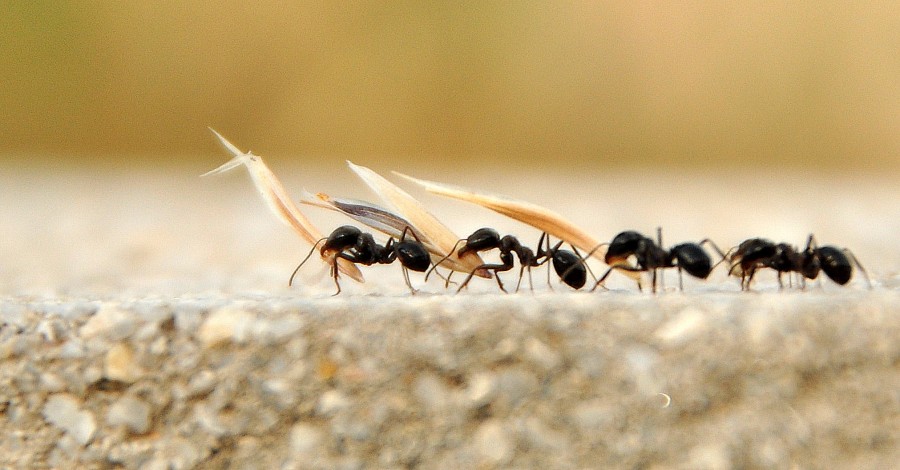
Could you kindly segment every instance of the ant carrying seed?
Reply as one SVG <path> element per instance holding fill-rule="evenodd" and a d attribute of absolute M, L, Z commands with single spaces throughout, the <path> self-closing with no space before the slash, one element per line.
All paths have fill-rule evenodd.
<path fill-rule="evenodd" d="M 657 270 L 674 267 L 678 269 L 679 279 L 679 289 L 683 291 L 682 269 L 692 276 L 701 279 L 706 279 L 711 272 L 713 267 L 710 256 L 703 250 L 702 245 L 708 244 L 714 247 L 717 251 L 721 252 L 710 239 L 705 239 L 697 243 L 684 243 L 676 245 L 667 250 L 662 247 L 662 235 L 661 228 L 657 228 L 657 241 L 655 241 L 635 231 L 624 231 L 615 236 L 610 243 L 598 245 L 588 255 L 597 250 L 600 246 L 609 245 L 604 260 L 610 267 L 607 271 L 597 282 L 592 291 L 602 284 L 613 270 L 618 270 L 638 273 L 650 271 L 652 276 L 652 292 L 656 293 L 657 277 Z M 635 259 L 635 266 L 629 265 L 628 260 L 632 255 Z M 639 290 L 643 288 L 639 277 L 637 281 Z"/>
<path fill-rule="evenodd" d="M 750 284 L 756 271 L 762 267 L 771 268 L 778 273 L 779 288 L 783 289 L 782 274 L 787 273 L 790 281 L 790 274 L 799 273 L 803 288 L 807 279 L 812 280 L 817 278 L 820 272 L 824 272 L 826 276 L 841 285 L 847 284 L 852 277 L 854 264 L 861 271 L 870 289 L 872 285 L 867 273 L 856 257 L 849 249 L 830 246 L 818 247 L 814 235 L 810 234 L 807 241 L 807 246 L 802 252 L 785 243 L 775 244 L 768 240 L 756 238 L 746 240 L 739 245 L 730 256 L 726 255 L 731 263 L 729 273 L 731 274 L 740 269 L 742 290 L 749 290 Z"/>
<path fill-rule="evenodd" d="M 493 271 L 498 285 L 503 292 L 508 292 L 497 273 L 511 270 L 514 265 L 514 255 L 519 259 L 520 268 L 516 291 L 520 288 L 523 276 L 527 269 L 529 280 L 529 287 L 533 291 L 533 282 L 530 268 L 540 266 L 550 261 L 557 273 L 566 284 L 576 289 L 582 287 L 586 281 L 586 269 L 581 257 L 570 251 L 560 249 L 562 242 L 552 247 L 546 233 L 542 234 L 538 242 L 538 253 L 520 243 L 517 238 L 511 235 L 500 236 L 498 232 L 491 228 L 482 228 L 475 231 L 468 237 L 459 241 L 447 257 L 463 242 L 456 255 L 462 256 L 468 253 L 478 253 L 493 249 L 498 249 L 501 263 L 497 264 L 486 263 L 471 271 L 458 288 L 457 293 L 467 286 L 476 272 L 481 269 Z M 434 264 L 433 270 L 444 260 Z M 543 248 L 546 239 L 547 249 Z"/>
<path fill-rule="evenodd" d="M 409 280 L 408 269 L 419 272 L 425 272 L 431 264 L 429 253 L 408 226 L 404 229 L 398 242 L 392 236 L 385 245 L 378 245 L 370 233 L 365 233 L 353 226 L 342 226 L 335 229 L 328 237 L 318 240 L 308 254 L 293 272 L 289 280 L 291 286 L 296 274 L 302 266 L 310 257 L 320 243 L 324 242 L 320 250 L 322 257 L 331 256 L 332 264 L 330 272 L 337 287 L 336 295 L 340 293 L 341 289 L 338 279 L 339 272 L 337 268 L 339 259 L 344 259 L 352 263 L 369 266 L 375 264 L 389 264 L 397 260 L 401 263 L 405 282 L 413 294 L 417 293 Z M 407 233 L 413 236 L 414 241 L 406 240 Z"/>

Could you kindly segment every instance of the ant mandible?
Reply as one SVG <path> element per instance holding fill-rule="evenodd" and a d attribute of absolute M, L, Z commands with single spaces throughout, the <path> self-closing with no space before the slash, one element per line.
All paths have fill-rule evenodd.
<path fill-rule="evenodd" d="M 409 227 L 405 227 L 398 242 L 392 236 L 384 246 L 377 244 L 370 233 L 365 233 L 356 227 L 347 225 L 336 228 L 329 236 L 318 241 L 294 271 L 289 280 L 289 287 L 301 266 L 307 261 L 320 243 L 324 242 L 320 250 L 322 257 L 331 256 L 332 264 L 330 272 L 338 291 L 332 295 L 337 295 L 342 291 L 338 279 L 337 259 L 345 259 L 353 263 L 369 266 L 375 264 L 389 264 L 397 260 L 401 263 L 405 282 L 413 294 L 417 293 L 409 279 L 408 270 L 420 272 L 425 272 L 431 264 L 429 253 Z M 414 237 L 414 241 L 406 240 L 407 232 Z"/>
<path fill-rule="evenodd" d="M 692 276 L 701 279 L 707 279 L 713 268 L 709 255 L 703 250 L 702 245 L 708 244 L 721 253 L 714 243 L 708 238 L 696 243 L 684 243 L 676 245 L 667 250 L 662 247 L 662 233 L 661 228 L 657 228 L 657 242 L 635 231 L 624 231 L 615 236 L 609 244 L 604 260 L 610 267 L 607 271 L 597 282 L 592 290 L 596 289 L 608 276 L 615 269 L 637 273 L 650 271 L 652 275 L 652 292 L 656 293 L 657 277 L 657 270 L 674 267 L 678 269 L 679 279 L 679 289 L 683 290 L 682 269 Z M 630 256 L 635 256 L 636 266 L 631 266 L 627 261 Z M 638 288 L 642 288 L 641 281 L 637 278 Z M 602 246 L 598 245 L 591 253 Z"/>

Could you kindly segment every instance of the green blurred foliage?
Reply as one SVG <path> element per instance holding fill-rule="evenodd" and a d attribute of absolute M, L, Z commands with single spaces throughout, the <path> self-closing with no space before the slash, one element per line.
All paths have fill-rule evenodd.
<path fill-rule="evenodd" d="M 56 156 L 58 162 L 175 160 L 220 152 L 205 128 L 212 125 L 240 146 L 271 157 L 384 159 L 393 164 L 431 159 L 440 164 L 466 165 L 482 161 L 511 166 L 524 165 L 599 169 L 614 166 L 796 167 L 895 171 L 900 165 L 900 8 L 896 2 L 482 2 L 260 2 L 203 0 L 139 2 L 5 2 L 0 20 L 0 116 L 0 154 L 9 159 L 29 155 Z"/>

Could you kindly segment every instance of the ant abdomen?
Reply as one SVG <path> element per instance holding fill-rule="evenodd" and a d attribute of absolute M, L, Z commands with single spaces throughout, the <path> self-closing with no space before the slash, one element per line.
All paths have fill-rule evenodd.
<path fill-rule="evenodd" d="M 554 270 L 564 283 L 577 290 L 582 288 L 586 284 L 587 274 L 587 270 L 582 258 L 571 251 L 567 250 L 556 250 L 552 257 L 552 262 Z"/>
<path fill-rule="evenodd" d="M 424 272 L 428 270 L 431 265 L 430 253 L 424 247 L 421 243 L 413 242 L 397 242 L 394 246 L 399 260 L 404 267 L 417 272 Z"/>
<path fill-rule="evenodd" d="M 692 243 L 684 243 L 670 248 L 671 255 L 677 262 L 677 266 L 685 271 L 692 276 L 701 279 L 706 279 L 709 275 L 712 269 L 712 264 L 709 256 L 698 244 Z"/>
<path fill-rule="evenodd" d="M 822 271 L 835 282 L 841 285 L 847 284 L 851 278 L 853 269 L 850 261 L 843 251 L 837 248 L 829 246 L 825 246 L 817 249 L 817 253 Z"/>

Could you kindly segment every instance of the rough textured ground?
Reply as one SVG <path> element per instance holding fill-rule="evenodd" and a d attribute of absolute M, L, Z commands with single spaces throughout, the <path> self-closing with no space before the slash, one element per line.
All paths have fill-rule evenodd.
<path fill-rule="evenodd" d="M 424 293 L 410 297 L 395 267 L 367 269 L 365 286 L 346 281 L 344 296 L 330 297 L 334 287 L 317 266 L 304 269 L 300 285 L 288 290 L 285 278 L 306 249 L 266 213 L 243 174 L 201 181 L 193 177 L 208 168 L 187 168 L 171 174 L 7 171 L 2 176 L 0 223 L 5 233 L 0 256 L 0 467 L 83 467 L 394 468 L 889 468 L 900 459 L 900 307 L 897 236 L 900 231 L 900 197 L 890 177 L 853 179 L 780 178 L 742 190 L 721 174 L 693 180 L 636 174 L 571 177 L 550 174 L 511 182 L 498 190 L 556 208 L 606 239 L 628 227 L 648 231 L 662 224 L 669 242 L 712 237 L 725 246 L 758 234 L 799 244 L 813 230 L 822 242 L 851 246 L 876 280 L 873 291 L 856 281 L 843 289 L 827 281 L 806 290 L 778 292 L 772 276 L 762 276 L 754 293 L 739 293 L 735 281 L 717 272 L 708 283 L 686 282 L 686 293 L 640 294 L 622 278 L 613 279 L 610 292 L 590 294 L 548 290 L 539 271 L 534 294 L 498 295 L 490 282 L 477 283 L 467 294 L 447 295 L 436 281 L 423 286 Z M 536 241 L 537 234 L 488 212 L 423 196 L 434 212 L 462 234 L 488 224 Z M 369 197 L 349 175 L 284 173 L 288 189 L 326 190 L 337 195 Z M 309 210 L 314 221 L 329 229 L 344 220 Z M 493 174 L 475 175 L 466 184 L 486 188 Z"/>

